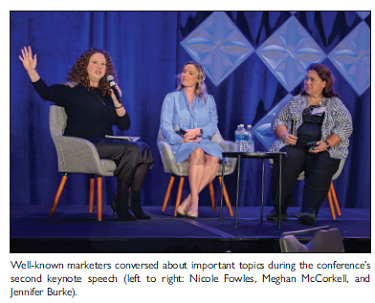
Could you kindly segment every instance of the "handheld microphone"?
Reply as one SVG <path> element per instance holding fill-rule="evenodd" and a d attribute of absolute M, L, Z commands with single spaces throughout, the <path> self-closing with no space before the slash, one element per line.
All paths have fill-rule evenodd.
<path fill-rule="evenodd" d="M 119 103 L 122 104 L 120 96 L 118 90 L 117 91 L 115 84 L 116 86 L 115 80 L 114 82 L 114 77 L 112 75 L 108 75 L 107 77 L 107 81 L 108 81 Z"/>
<path fill-rule="evenodd" d="M 291 130 L 291 134 L 294 136 L 296 136 L 296 130 L 297 116 L 295 115 L 293 115 L 292 119 Z"/>
<path fill-rule="evenodd" d="M 175 127 L 174 125 L 174 131 L 182 136 L 183 136 L 188 132 L 184 131 L 186 130 L 180 129 L 180 127 L 176 125 Z"/>

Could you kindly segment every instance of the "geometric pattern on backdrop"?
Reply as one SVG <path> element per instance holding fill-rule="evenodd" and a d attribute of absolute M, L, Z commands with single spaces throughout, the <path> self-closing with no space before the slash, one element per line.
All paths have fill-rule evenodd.
<path fill-rule="evenodd" d="M 365 92 L 370 85 L 370 30 L 367 24 L 363 20 L 359 25 L 341 41 L 330 53 L 328 57 L 334 64 L 343 76 L 349 83 L 359 96 L 364 92 Z"/>
<path fill-rule="evenodd" d="M 230 19 L 225 12 L 214 12 L 204 21 L 180 43 L 193 59 L 201 64 L 204 68 L 207 76 L 216 87 L 239 66 L 248 56 L 254 52 L 254 48 Z"/>
<path fill-rule="evenodd" d="M 253 133 L 268 151 L 270 147 L 274 142 L 276 138 L 275 134 L 272 130 L 272 124 L 275 117 L 278 111 L 289 101 L 290 101 L 293 96 L 289 93 L 280 101 L 269 111 L 267 113 L 264 117 L 255 124 L 253 128 Z"/>
<path fill-rule="evenodd" d="M 214 12 L 180 43 L 183 47 L 195 61 L 201 63 L 213 84 L 217 86 L 237 68 L 247 57 L 253 53 L 254 49 L 250 43 L 226 14 L 222 12 Z M 308 65 L 323 62 L 327 55 L 319 46 L 297 19 L 294 12 L 290 12 L 292 16 L 283 23 L 270 37 L 255 50 L 256 53 L 281 84 L 290 92 L 303 81 Z M 329 53 L 328 57 L 359 96 L 370 87 L 370 30 L 366 22 L 362 21 Z M 272 120 L 278 111 L 292 96 L 288 94 L 253 127 L 254 134 L 268 150 L 275 138 L 272 128 Z M 356 12 L 362 20 L 368 17 L 371 12 Z"/>
<path fill-rule="evenodd" d="M 360 17 L 362 20 L 366 18 L 370 13 L 371 12 L 357 12 L 357 13 Z"/>
<path fill-rule="evenodd" d="M 258 55 L 288 92 L 292 91 L 305 77 L 307 67 L 313 63 L 321 63 L 326 57 L 326 55 L 310 35 L 304 28 L 296 18 L 292 16 L 271 36 L 255 51 Z"/>

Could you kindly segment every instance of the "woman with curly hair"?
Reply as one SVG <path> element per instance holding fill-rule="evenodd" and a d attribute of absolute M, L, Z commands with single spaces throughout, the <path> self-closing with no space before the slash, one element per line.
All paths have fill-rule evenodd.
<path fill-rule="evenodd" d="M 120 130 L 127 130 L 130 126 L 130 118 L 122 103 L 117 99 L 107 80 L 107 75 L 113 75 L 116 80 L 116 75 L 112 61 L 107 51 L 93 48 L 83 53 L 74 65 L 69 74 L 65 83 L 58 85 L 47 86 L 36 71 L 37 59 L 30 46 L 22 49 L 19 57 L 32 82 L 34 88 L 43 99 L 52 101 L 64 107 L 67 115 L 67 124 L 63 135 L 83 138 L 92 142 L 97 149 L 101 158 L 113 160 L 117 166 L 114 174 L 117 178 L 117 193 L 115 193 L 115 199 L 111 205 L 121 220 L 130 221 L 136 220 L 129 211 L 127 202 L 128 190 L 131 186 L 131 200 L 130 209 L 138 220 L 151 218 L 143 212 L 140 203 L 140 193 L 143 181 L 149 168 L 153 166 L 153 160 L 149 146 L 142 142 L 132 142 L 106 138 L 105 135 L 113 135 L 112 125 L 116 125 Z M 121 96 L 120 88 L 116 84 L 116 88 Z"/>
<path fill-rule="evenodd" d="M 209 139 L 216 133 L 218 120 L 217 116 L 216 105 L 213 97 L 207 94 L 205 83 L 205 75 L 203 67 L 198 63 L 189 61 L 185 63 L 182 71 L 178 78 L 178 86 L 175 92 L 167 94 L 164 100 L 161 113 L 161 123 L 160 127 L 164 136 L 171 146 L 177 162 L 189 161 L 188 177 L 190 189 L 190 193 L 176 211 L 182 216 L 186 216 L 192 218 L 198 218 L 198 207 L 199 193 L 216 177 L 219 167 L 219 162 L 222 158 L 222 148 L 217 144 Z M 176 127 L 185 130 L 187 133 L 181 136 L 174 131 Z"/>

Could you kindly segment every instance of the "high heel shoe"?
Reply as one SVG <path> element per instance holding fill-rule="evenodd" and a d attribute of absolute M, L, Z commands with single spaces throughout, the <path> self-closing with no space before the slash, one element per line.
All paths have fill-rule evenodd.
<path fill-rule="evenodd" d="M 117 192 L 114 192 L 114 198 L 111 203 L 111 207 L 113 211 L 113 218 L 115 217 L 116 211 L 116 204 L 117 196 Z M 128 207 L 130 204 L 130 200 L 131 196 L 130 198 L 131 195 L 128 195 L 127 202 L 128 200 Z"/>
<path fill-rule="evenodd" d="M 113 211 L 113 217 L 115 217 L 116 212 L 120 220 L 127 221 L 136 221 L 136 219 L 130 214 L 128 209 L 128 205 L 126 202 L 127 198 L 127 194 L 119 194 L 115 192 L 113 202 L 112 200 L 111 207 Z"/>
<path fill-rule="evenodd" d="M 133 213 L 137 219 L 144 220 L 149 220 L 151 217 L 145 214 L 142 209 L 141 207 L 140 200 L 140 192 L 132 192 L 129 194 L 130 198 L 129 200 L 128 198 L 128 206 L 129 208 Z"/>
<path fill-rule="evenodd" d="M 193 219 L 197 219 L 198 217 L 198 212 L 189 211 L 186 213 L 186 217 Z"/>
<path fill-rule="evenodd" d="M 180 215 L 184 217 L 185 215 L 186 217 L 187 212 L 186 208 L 185 210 L 181 205 L 177 208 L 176 212 Z"/>
<path fill-rule="evenodd" d="M 116 210 L 116 206 L 117 192 L 115 192 L 114 195 L 114 197 L 111 203 L 111 207 L 113 212 L 113 219 L 115 216 Z"/>
<path fill-rule="evenodd" d="M 198 210 L 196 211 L 191 211 L 190 208 L 193 203 L 193 201 L 191 201 L 189 208 L 189 209 L 186 214 L 186 217 L 194 219 L 197 219 L 198 217 Z M 197 204 L 199 203 L 197 202 L 196 202 Z"/>
<path fill-rule="evenodd" d="M 177 208 L 176 212 L 180 215 L 184 217 L 186 216 L 189 208 L 191 204 L 191 198 L 188 203 L 187 201 L 184 206 L 184 203 L 180 204 L 181 205 Z"/>

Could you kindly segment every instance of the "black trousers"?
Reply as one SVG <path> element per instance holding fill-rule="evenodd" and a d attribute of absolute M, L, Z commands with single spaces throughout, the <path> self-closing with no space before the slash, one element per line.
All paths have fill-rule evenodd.
<path fill-rule="evenodd" d="M 305 176 L 301 211 L 310 213 L 313 211 L 317 214 L 323 202 L 329 191 L 332 177 L 338 169 L 340 160 L 331 158 L 327 151 L 316 153 L 310 153 L 306 147 L 302 147 L 298 144 L 294 146 L 286 146 L 279 151 L 287 152 L 287 156 L 282 158 L 282 191 L 281 189 L 282 212 L 286 212 L 291 200 L 294 187 L 300 173 L 304 170 Z M 279 193 L 279 162 L 277 158 L 274 164 L 272 182 L 272 188 L 274 204 L 275 208 L 278 209 Z"/>
<path fill-rule="evenodd" d="M 134 142 L 117 139 L 105 138 L 95 138 L 90 140 L 94 145 L 98 151 L 100 158 L 113 160 L 117 166 L 114 175 L 118 178 L 124 177 L 127 173 L 145 162 L 148 166 L 150 169 L 154 164 L 152 155 L 149 146 L 145 143 L 140 141 Z"/>

